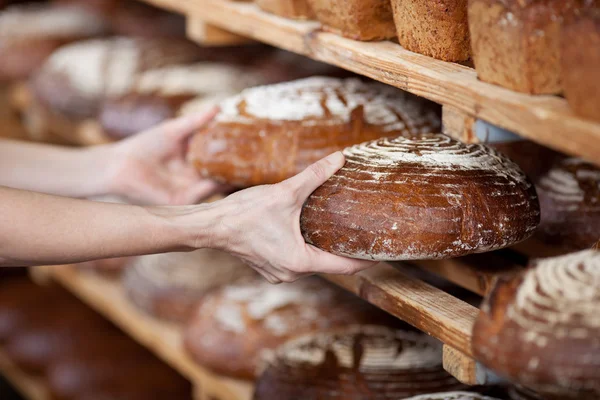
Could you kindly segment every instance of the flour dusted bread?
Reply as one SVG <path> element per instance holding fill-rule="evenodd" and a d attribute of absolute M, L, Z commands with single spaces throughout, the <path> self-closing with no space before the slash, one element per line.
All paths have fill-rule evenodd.
<path fill-rule="evenodd" d="M 389 0 L 307 0 L 312 9 L 316 17 L 323 25 L 324 29 L 352 39 L 364 41 L 373 41 L 394 38 L 396 35 L 391 5 Z"/>
<path fill-rule="evenodd" d="M 534 94 L 552 94 L 561 93 L 560 42 L 562 20 L 583 4 L 583 0 L 469 0 L 469 21 L 474 61 L 478 76 L 481 80 L 499 85 L 516 91 Z"/>
<path fill-rule="evenodd" d="M 308 0 L 255 0 L 255 3 L 263 10 L 283 17 L 297 19 L 309 19 L 314 16 Z"/>
<path fill-rule="evenodd" d="M 73 41 L 89 38 L 107 33 L 108 29 L 107 21 L 100 15 L 71 7 L 36 4 L 11 6 L 0 14 L 0 81 L 7 81 L 27 78 L 59 47 Z"/>
<path fill-rule="evenodd" d="M 307 242 L 332 253 L 357 258 L 377 260 L 443 259 L 502 248 L 523 240 L 531 235 L 539 222 L 539 206 L 534 187 L 515 164 L 489 147 L 479 144 L 465 145 L 443 134 L 426 133 L 381 139 L 353 146 L 344 150 L 346 165 L 309 197 L 302 210 L 301 228 Z"/>
<path fill-rule="evenodd" d="M 598 311 L 600 304 L 600 252 L 592 249 L 563 256 L 540 260 L 522 275 L 500 279 L 486 299 L 473 330 L 473 352 L 478 360 L 502 376 L 540 393 L 543 398 L 591 400 L 600 398 L 600 315 Z"/>
<path fill-rule="evenodd" d="M 467 6 L 468 0 L 449 0 L 433 1 L 411 0 L 391 0 L 399 42 L 405 49 L 446 61 L 465 61 L 469 59 L 471 51 L 467 12 Z"/>
<path fill-rule="evenodd" d="M 170 253 L 138 257 L 136 261 L 126 272 L 124 278 L 124 285 L 129 298 L 139 307 L 152 315 L 163 319 L 180 322 L 186 321 L 197 303 L 209 290 L 232 282 L 238 279 L 254 275 L 253 270 L 245 265 L 242 261 L 226 253 L 217 250 L 203 249 L 188 253 Z"/>
<path fill-rule="evenodd" d="M 600 122 L 600 79 L 598 79 L 598 65 L 600 65 L 600 8 L 583 11 L 567 23 L 563 30 L 561 44 L 562 78 L 565 96 L 570 106 L 577 115 Z"/>
<path fill-rule="evenodd" d="M 357 297 L 327 283 L 316 277 L 312 277 L 290 284 L 272 285 L 261 278 L 257 278 L 223 287 L 208 294 L 201 300 L 185 332 L 185 345 L 187 350 L 198 363 L 218 373 L 245 379 L 255 378 L 261 357 L 265 350 L 274 349 L 291 338 L 304 334 L 357 323 L 393 323 L 392 318 Z"/>
<path fill-rule="evenodd" d="M 379 84 L 364 83 L 356 79 L 341 79 L 316 77 L 297 81 L 248 89 L 236 96 L 221 103 L 221 110 L 213 122 L 194 136 L 190 146 L 189 158 L 203 176 L 240 186 L 246 186 L 279 182 L 300 172 L 309 165 L 333 152 L 354 144 L 381 137 L 403 133 L 431 132 L 439 129 L 439 117 L 430 110 L 425 102 L 407 93 Z"/>
<path fill-rule="evenodd" d="M 141 74 L 132 88 L 124 96 L 108 99 L 102 104 L 99 114 L 99 120 L 103 130 L 111 137 L 115 139 L 122 139 L 149 128 L 167 119 L 172 118 L 180 114 L 181 109 L 187 107 L 187 103 L 197 99 L 205 99 L 216 96 L 223 100 L 226 96 L 231 96 L 250 86 L 268 83 L 269 78 L 252 69 L 225 63 L 217 63 L 203 62 L 192 64 L 170 66 L 147 71 Z"/>
<path fill-rule="evenodd" d="M 558 162 L 544 175 L 537 182 L 536 187 L 541 206 L 541 223 L 535 236 L 548 245 L 566 251 L 582 250 L 592 247 L 600 237 L 600 169 L 592 164 L 576 158 L 567 158 Z"/>
<path fill-rule="evenodd" d="M 446 372 L 442 366 L 441 344 L 433 339 L 423 334 L 398 330 L 377 326 L 353 326 L 326 332 L 315 333 L 291 340 L 277 349 L 257 383 L 254 400 L 293 400 L 301 398 L 307 400 L 403 399 L 409 396 L 437 391 L 462 389 L 464 386 Z"/>

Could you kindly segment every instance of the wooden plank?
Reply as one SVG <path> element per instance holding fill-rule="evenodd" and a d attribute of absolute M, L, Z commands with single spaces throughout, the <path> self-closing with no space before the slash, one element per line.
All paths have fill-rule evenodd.
<path fill-rule="evenodd" d="M 186 26 L 187 36 L 191 39 L 205 46 L 225 46 L 245 44 L 253 41 L 246 37 L 235 34 L 215 26 L 207 23 L 202 20 L 195 18 L 188 18 Z"/>
<path fill-rule="evenodd" d="M 472 357 L 471 346 L 471 331 L 479 310 L 472 306 L 420 280 L 415 278 L 388 264 L 381 263 L 376 266 L 353 276 L 325 275 L 326 279 L 348 290 L 384 310 L 467 355 Z"/>
<path fill-rule="evenodd" d="M 442 106 L 442 129 L 443 133 L 465 143 L 474 143 L 478 142 L 475 131 L 475 119 L 471 116 L 451 106 Z"/>
<path fill-rule="evenodd" d="M 595 163 L 600 163 L 600 124 L 577 117 L 570 110 L 565 100 L 557 96 L 533 96 L 519 93 L 479 81 L 474 70 L 466 66 L 442 61 L 408 51 L 396 43 L 388 41 L 374 43 L 358 42 L 320 31 L 317 22 L 292 21 L 265 13 L 252 4 L 234 2 L 223 0 L 147 0 L 154 4 L 178 9 L 190 16 L 198 18 L 227 30 L 326 62 L 336 65 L 452 107 L 474 118 L 479 118 L 560 151 L 583 157 Z"/>
<path fill-rule="evenodd" d="M 215 375 L 196 363 L 188 356 L 183 347 L 180 327 L 150 317 L 140 312 L 127 300 L 119 283 L 91 274 L 79 272 L 74 266 L 52 266 L 44 267 L 53 278 L 126 332 L 133 338 L 146 347 L 192 382 L 199 388 L 206 398 L 216 398 L 220 400 L 248 400 L 252 398 L 253 387 L 251 383 Z"/>
<path fill-rule="evenodd" d="M 24 398 L 31 400 L 50 400 L 50 394 L 40 377 L 33 377 L 23 372 L 8 358 L 4 352 L 0 349 L 0 372 Z"/>

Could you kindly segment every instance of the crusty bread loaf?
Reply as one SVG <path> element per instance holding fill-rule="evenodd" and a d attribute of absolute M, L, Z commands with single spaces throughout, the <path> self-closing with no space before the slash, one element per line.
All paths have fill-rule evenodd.
<path fill-rule="evenodd" d="M 501 400 L 481 395 L 477 393 L 469 392 L 445 392 L 443 393 L 437 393 L 424 395 L 420 395 L 404 399 L 407 400 Z"/>
<path fill-rule="evenodd" d="M 481 80 L 499 85 L 517 91 L 533 94 L 551 94 L 560 93 L 562 89 L 560 74 L 560 31 L 563 18 L 580 4 L 581 0 L 469 0 L 469 20 L 473 57 L 478 76 Z"/>
<path fill-rule="evenodd" d="M 245 277 L 253 276 L 254 272 L 240 260 L 226 253 L 217 250 L 203 249 L 188 253 L 170 253 L 138 257 L 132 266 L 126 270 L 124 278 L 124 285 L 129 298 L 141 309 L 156 317 L 172 321 L 183 322 L 188 319 L 198 301 L 211 289 L 230 283 Z"/>
<path fill-rule="evenodd" d="M 548 245 L 559 248 L 565 252 L 590 248 L 600 239 L 600 168 L 577 158 L 568 158 L 560 161 L 537 181 L 536 187 L 541 207 L 541 221 L 535 236 Z"/>
<path fill-rule="evenodd" d="M 167 119 L 177 116 L 181 108 L 194 99 L 218 96 L 222 98 L 232 95 L 248 87 L 268 83 L 270 78 L 250 69 L 223 63 L 199 63 L 195 64 L 171 66 L 152 70 L 142 73 L 131 89 L 123 96 L 107 99 L 101 106 L 98 118 L 101 126 L 105 133 L 115 139 L 122 139 L 149 128 Z"/>
<path fill-rule="evenodd" d="M 589 119 L 600 121 L 600 79 L 598 79 L 598 65 L 600 65 L 600 9 L 586 10 L 566 23 L 563 31 L 561 43 L 562 78 L 565 96 L 570 106 L 576 114 Z"/>
<path fill-rule="evenodd" d="M 539 222 L 539 206 L 534 187 L 515 164 L 489 147 L 478 144 L 465 145 L 443 134 L 423 134 L 382 139 L 357 145 L 345 150 L 346 165 L 309 197 L 304 206 L 301 217 L 301 228 L 307 242 L 332 253 L 351 257 L 376 260 L 441 259 L 502 248 L 523 240 L 531 235 Z"/>
<path fill-rule="evenodd" d="M 435 1 L 409 0 L 392 0 L 392 4 L 399 43 L 406 49 L 446 61 L 465 61 L 469 59 L 471 51 L 467 12 L 468 0 L 445 0 Z"/>
<path fill-rule="evenodd" d="M 298 173 L 311 164 L 333 152 L 354 144 L 386 136 L 404 133 L 411 134 L 439 130 L 439 118 L 419 99 L 402 91 L 379 84 L 367 84 L 355 79 L 342 80 L 331 78 L 316 77 L 292 82 L 248 89 L 239 95 L 223 102 L 219 113 L 213 122 L 194 136 L 190 146 L 189 158 L 203 176 L 240 186 L 246 186 L 278 182 Z"/>
<path fill-rule="evenodd" d="M 89 38 L 107 33 L 108 29 L 107 21 L 100 16 L 83 10 L 70 7 L 43 5 L 22 5 L 8 8 L 0 13 L 0 81 L 8 81 L 28 78 L 33 72 L 39 68 L 50 54 L 60 46 L 73 41 Z"/>
<path fill-rule="evenodd" d="M 389 0 L 308 0 L 309 3 L 316 17 L 323 25 L 324 29 L 352 39 L 364 41 L 373 41 L 394 38 L 396 34 L 391 5 Z"/>
<path fill-rule="evenodd" d="M 297 19 L 309 19 L 314 17 L 314 13 L 313 13 L 308 0 L 255 0 L 255 3 L 263 10 L 283 17 Z"/>
<path fill-rule="evenodd" d="M 500 279 L 490 293 L 481 310 L 473 330 L 473 352 L 479 361 L 502 376 L 539 392 L 543 398 L 591 400 L 600 398 L 600 313 L 600 252 L 593 250 L 537 261 L 531 269 L 517 276 Z"/>
<path fill-rule="evenodd" d="M 395 323 L 390 316 L 360 299 L 317 278 L 313 277 L 289 284 L 272 285 L 261 278 L 257 278 L 224 287 L 208 294 L 201 300 L 185 332 L 185 345 L 187 350 L 198 363 L 218 373 L 245 379 L 253 379 L 256 375 L 261 355 L 265 350 L 274 349 L 291 338 L 299 335 L 352 324 L 371 323 Z"/>
<path fill-rule="evenodd" d="M 277 349 L 257 383 L 254 400 L 294 400 L 299 399 L 340 400 L 387 399 L 403 399 L 409 396 L 437 391 L 454 390 L 463 389 L 463 385 L 445 371 L 442 366 L 441 344 L 424 334 L 402 331 L 379 326 L 352 326 L 347 328 L 326 332 L 315 333 L 289 341 Z"/>

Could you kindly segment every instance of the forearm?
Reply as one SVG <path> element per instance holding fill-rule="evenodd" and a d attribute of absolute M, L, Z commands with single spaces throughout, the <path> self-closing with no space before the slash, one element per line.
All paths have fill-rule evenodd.
<path fill-rule="evenodd" d="M 36 191 L 51 194 L 74 197 L 87 197 L 107 194 L 110 190 L 108 181 L 109 177 L 110 155 L 109 146 L 99 146 L 81 149 L 30 143 L 0 139 L 0 185 L 19 189 Z"/>
<path fill-rule="evenodd" d="M 218 225 L 219 213 L 213 210 L 214 206 L 206 205 L 179 207 L 147 207 L 102 203 L 58 197 L 0 187 L 0 266 L 16 266 L 73 263 L 96 259 L 189 250 L 195 247 L 209 247 L 212 243 L 214 227 Z M 187 216 L 193 213 L 193 224 Z"/>

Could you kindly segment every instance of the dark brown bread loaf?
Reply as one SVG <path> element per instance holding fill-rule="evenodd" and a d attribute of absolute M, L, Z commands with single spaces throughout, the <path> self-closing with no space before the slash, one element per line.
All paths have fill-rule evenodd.
<path fill-rule="evenodd" d="M 471 51 L 467 11 L 468 0 L 442 0 L 438 1 L 402 0 L 392 0 L 395 21 L 399 43 L 406 49 L 446 61 L 465 61 L 469 59 Z"/>
<path fill-rule="evenodd" d="M 354 146 L 345 150 L 346 165 L 307 199 L 301 214 L 301 228 L 307 242 L 332 253 L 357 258 L 381 260 L 440 259 L 493 250 L 509 246 L 531 236 L 539 221 L 539 206 L 534 187 L 515 164 L 489 147 L 479 144 L 465 145 L 443 134 L 423 134 L 382 139 Z"/>
<path fill-rule="evenodd" d="M 458 390 L 465 387 L 445 371 L 442 366 L 441 344 L 433 339 L 423 334 L 396 330 L 377 326 L 352 326 L 347 328 L 333 331 L 312 334 L 292 340 L 278 348 L 257 383 L 254 400 L 293 400 L 297 399 L 310 400 L 326 400 L 403 399 L 410 396 L 437 391 Z"/>
<path fill-rule="evenodd" d="M 473 56 L 478 76 L 481 80 L 522 92 L 534 94 L 553 94 L 562 92 L 560 60 L 560 39 L 561 25 L 564 18 L 582 5 L 585 0 L 469 0 L 469 19 Z"/>
<path fill-rule="evenodd" d="M 107 33 L 108 29 L 107 21 L 99 15 L 70 7 L 35 4 L 9 7 L 0 14 L 0 81 L 6 81 L 26 79 L 59 47 L 73 41 L 89 38 Z"/>
<path fill-rule="evenodd" d="M 600 251 L 587 250 L 559 257 L 540 260 L 524 273 L 513 277 L 500 279 L 490 293 L 482 308 L 473 330 L 473 352 L 479 361 L 502 376 L 540 393 L 542 397 L 550 399 L 571 399 L 588 400 L 600 398 L 600 313 Z"/>
<path fill-rule="evenodd" d="M 308 0 L 255 0 L 255 3 L 263 10 L 283 17 L 297 19 L 310 19 L 314 17 L 314 14 L 311 8 Z"/>
<path fill-rule="evenodd" d="M 570 106 L 576 114 L 589 119 L 600 121 L 600 79 L 598 79 L 598 65 L 600 65 L 600 8 L 583 11 L 571 21 L 567 22 L 563 31 L 561 44 L 562 78 L 565 96 Z"/>
<path fill-rule="evenodd" d="M 128 296 L 136 305 L 149 314 L 162 319 L 178 322 L 183 322 L 187 321 L 199 300 L 211 289 L 230 283 L 241 278 L 253 276 L 254 272 L 240 260 L 226 253 L 215 250 L 204 249 L 189 253 L 171 253 L 139 257 L 134 264 L 126 272 L 124 278 L 124 285 Z"/>
<path fill-rule="evenodd" d="M 74 6 L 101 13 L 107 16 L 111 16 L 116 8 L 120 3 L 126 2 L 131 0 L 51 0 L 52 3 L 65 5 Z"/>
<path fill-rule="evenodd" d="M 550 246 L 557 247 L 566 252 L 591 248 L 600 239 L 600 168 L 595 166 L 580 159 L 568 158 L 560 161 L 537 181 L 536 187 L 541 207 L 541 221 L 535 236 Z"/>
<path fill-rule="evenodd" d="M 443 393 L 439 393 L 424 395 L 420 395 L 404 399 L 405 400 L 501 400 L 494 398 L 490 397 L 481 395 L 477 393 L 469 392 L 447 392 Z"/>
<path fill-rule="evenodd" d="M 439 120 L 424 102 L 404 92 L 378 84 L 367 84 L 355 79 L 342 80 L 333 78 L 316 77 L 292 82 L 248 89 L 239 95 L 221 103 L 221 110 L 213 123 L 195 135 L 190 146 L 189 159 L 195 164 L 202 175 L 234 185 L 245 186 L 278 182 L 298 173 L 315 161 L 333 152 L 354 144 L 381 137 L 403 133 L 411 134 L 436 131 L 440 124 Z"/>
<path fill-rule="evenodd" d="M 377 323 L 395 323 L 391 317 L 358 298 L 317 278 L 309 278 L 290 284 L 272 285 L 260 278 L 256 278 L 221 288 L 206 295 L 199 304 L 185 332 L 185 345 L 187 350 L 198 363 L 218 373 L 250 380 L 256 376 L 261 354 L 266 350 L 276 348 L 291 338 L 299 335 L 352 324 Z"/>
<path fill-rule="evenodd" d="M 323 28 L 327 30 L 355 40 L 368 41 L 373 41 L 394 38 L 396 34 L 393 17 L 392 8 L 389 0 L 308 0 L 308 2 L 318 20 L 323 24 Z"/>

